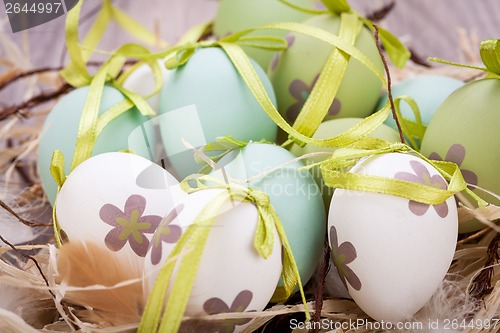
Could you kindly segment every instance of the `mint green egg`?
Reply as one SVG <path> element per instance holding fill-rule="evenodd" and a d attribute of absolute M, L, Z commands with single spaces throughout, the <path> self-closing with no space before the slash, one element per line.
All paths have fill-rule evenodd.
<path fill-rule="evenodd" d="M 277 54 L 270 67 L 269 74 L 277 97 L 280 113 L 290 122 L 294 122 L 306 100 L 310 94 L 327 59 L 332 50 L 332 46 L 314 38 L 296 33 L 290 33 L 287 38 L 289 45 L 288 49 Z M 372 113 L 376 106 L 381 92 L 382 84 L 375 74 L 357 60 L 351 58 L 336 96 L 325 119 L 352 117 L 365 117 Z M 363 26 L 355 43 L 356 47 L 371 60 L 378 69 L 383 73 L 383 65 L 371 32 Z M 336 35 L 338 34 L 340 23 L 340 17 L 329 14 L 315 16 L 302 23 L 320 28 Z"/>
<path fill-rule="evenodd" d="M 337 136 L 354 126 L 362 120 L 362 118 L 342 118 L 338 119 L 327 120 L 321 124 L 313 136 L 314 139 L 324 139 Z M 369 137 L 381 139 L 393 143 L 400 142 L 400 134 L 388 126 L 383 124 L 369 134 Z M 312 167 L 310 171 L 322 192 L 325 207 L 328 209 L 334 189 L 326 186 L 322 178 L 320 168 L 318 167 Z M 309 144 L 302 147 L 298 145 L 294 144 L 289 151 L 298 157 L 306 154 L 324 152 L 333 153 L 336 148 L 323 148 Z M 324 157 L 312 157 L 304 159 L 303 162 L 308 165 L 322 161 L 329 156 Z"/>
<path fill-rule="evenodd" d="M 445 99 L 457 89 L 464 85 L 463 81 L 444 76 L 436 75 L 422 75 L 402 81 L 392 86 L 392 92 L 393 98 L 405 95 L 409 96 L 415 100 L 419 108 L 422 124 L 427 126 L 438 108 L 445 100 Z M 409 120 L 416 121 L 415 115 L 409 105 L 403 100 L 400 105 L 402 116 Z M 384 123 L 397 131 L 397 126 L 394 119 L 391 115 Z M 385 93 L 378 103 L 377 110 L 382 108 L 386 103 L 388 99 L 387 93 Z"/>
<path fill-rule="evenodd" d="M 469 83 L 460 88 L 450 95 L 438 109 L 430 122 L 423 139 L 421 150 L 422 154 L 432 159 L 450 161 L 456 163 L 460 168 L 466 182 L 480 187 L 500 195 L 500 152 L 497 145 L 500 140 L 500 79 L 485 79 Z M 476 231 L 486 226 L 474 219 L 460 224 L 459 229 L 460 233 Z M 500 200 L 479 190 L 473 191 L 487 201 L 496 205 L 500 205 Z"/>
<path fill-rule="evenodd" d="M 326 220 L 324 207 L 319 189 L 308 170 L 297 170 L 305 165 L 298 160 L 249 183 L 248 187 L 258 189 L 268 194 L 272 205 L 280 218 L 291 246 L 299 271 L 302 283 L 305 284 L 311 277 L 320 259 L 323 248 L 325 234 Z M 233 178 L 243 180 L 255 176 L 291 161 L 296 157 L 288 151 L 276 145 L 251 143 L 242 149 L 233 151 L 227 158 L 228 162 L 223 163 L 225 172 Z"/>
<path fill-rule="evenodd" d="M 182 178 L 199 171 L 201 166 L 195 162 L 192 152 L 186 148 L 182 139 L 196 147 L 215 141 L 217 137 L 229 135 L 239 140 L 246 141 L 252 140 L 257 141 L 264 139 L 273 142 L 277 132 L 277 126 L 262 108 L 245 83 L 223 50 L 219 48 L 204 48 L 196 51 L 186 64 L 172 71 L 165 83 L 161 94 L 160 107 L 160 128 L 165 151 L 172 166 L 176 173 Z M 272 86 L 264 72 L 256 63 L 251 61 L 272 102 L 276 105 L 276 101 Z"/>
<path fill-rule="evenodd" d="M 65 173 L 69 174 L 75 149 L 80 121 L 89 90 L 88 86 L 75 90 L 62 97 L 47 116 L 41 131 L 38 152 L 38 167 L 42 184 L 49 201 L 53 206 L 57 191 L 57 186 L 50 172 L 50 166 L 52 155 L 55 150 L 61 150 L 65 159 Z M 147 158 L 153 158 L 152 152 L 147 147 L 149 142 L 152 147 L 156 141 L 153 127 L 147 122 L 148 118 L 141 115 L 137 109 L 133 108 L 111 121 L 103 130 L 97 140 L 93 150 L 92 156 L 107 152 L 114 152 L 122 150 L 128 150 Z M 105 86 L 103 92 L 99 111 L 99 115 L 116 104 L 124 101 L 124 97 L 116 88 Z M 144 125 L 144 132 L 143 132 L 140 125 Z"/>
<path fill-rule="evenodd" d="M 313 15 L 308 14 L 290 7 L 277 0 L 221 0 L 214 22 L 213 30 L 216 37 L 221 38 L 231 33 L 272 23 L 283 22 L 301 22 Z M 262 68 L 267 69 L 274 52 L 248 47 L 243 48 Z M 321 8 L 321 1 L 315 0 L 292 0 L 291 3 L 307 8 Z M 273 30 L 271 31 L 258 31 L 253 33 L 253 35 L 259 35 L 285 37 L 286 31 Z"/>

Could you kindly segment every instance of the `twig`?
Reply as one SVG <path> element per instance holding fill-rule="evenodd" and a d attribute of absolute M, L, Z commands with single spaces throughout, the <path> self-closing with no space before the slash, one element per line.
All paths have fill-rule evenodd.
<path fill-rule="evenodd" d="M 387 78 L 388 99 L 389 99 L 393 116 L 397 126 L 400 137 L 402 143 L 406 143 L 402 129 L 398 117 L 397 118 L 392 92 L 391 77 L 387 62 L 385 58 L 379 38 L 379 30 L 378 26 L 374 24 L 375 34 L 375 39 L 377 47 L 383 63 Z"/>
<path fill-rule="evenodd" d="M 48 93 L 42 93 L 33 97 L 28 100 L 21 103 L 22 104 L 14 105 L 10 106 L 1 110 L 0 111 L 0 121 L 4 120 L 13 115 L 17 114 L 23 116 L 27 116 L 23 112 L 24 110 L 29 109 L 52 100 L 71 91 L 75 89 L 75 88 L 65 82 L 58 90 Z"/>
<path fill-rule="evenodd" d="M 27 226 L 32 227 L 49 227 L 53 225 L 50 223 L 44 223 L 29 221 L 23 218 L 16 213 L 12 208 L 7 205 L 4 201 L 0 200 L 0 206 L 10 214 L 16 218 L 18 219 L 18 221 Z"/>
<path fill-rule="evenodd" d="M 410 60 L 416 64 L 427 68 L 431 68 L 433 67 L 426 59 L 422 57 L 413 50 L 415 49 L 409 48 L 410 54 Z"/>
<path fill-rule="evenodd" d="M 397 2 L 393 1 L 386 5 L 381 8 L 376 10 L 370 14 L 366 15 L 366 18 L 372 21 L 377 22 L 382 20 L 392 11 L 396 4 L 396 3 Z"/>
<path fill-rule="evenodd" d="M 60 67 L 41 67 L 43 68 L 39 68 L 21 72 L 4 82 L 0 83 L 0 91 L 16 81 L 24 78 L 31 77 L 31 76 L 47 72 L 51 72 L 58 71 L 62 68 Z"/>
<path fill-rule="evenodd" d="M 500 240 L 500 234 L 496 234 L 490 243 L 487 250 L 487 259 L 483 269 L 474 279 L 469 290 L 471 298 L 476 301 L 481 300 L 484 296 L 492 292 L 491 280 L 494 272 L 494 268 L 492 266 L 500 260 L 500 256 L 498 255 L 498 251 Z"/>
<path fill-rule="evenodd" d="M 21 252 L 21 251 L 16 248 L 13 244 L 9 242 L 4 238 L 0 234 L 0 240 L 4 243 L 14 251 L 23 257 L 27 259 L 32 261 L 35 265 L 46 285 L 46 286 L 50 288 L 50 285 L 46 276 L 45 275 L 38 262 L 34 257 Z M 56 300 L 56 296 L 55 295 L 52 291 L 51 289 L 48 289 L 49 293 L 50 293 L 54 300 Z"/>
<path fill-rule="evenodd" d="M 330 266 L 330 247 L 328 243 L 328 238 L 326 238 L 325 241 L 323 255 L 320 265 L 319 271 L 318 273 L 319 277 L 318 284 L 316 289 L 315 302 L 315 312 L 313 317 L 313 321 L 319 323 L 321 319 L 321 315 L 323 306 L 323 294 L 326 281 L 326 277 L 328 273 Z M 310 333 L 319 333 L 319 325 L 314 325 Z"/>
<path fill-rule="evenodd" d="M 483 229 L 461 240 L 457 242 L 457 245 L 462 245 L 480 237 L 492 230 L 490 227 L 487 227 Z"/>

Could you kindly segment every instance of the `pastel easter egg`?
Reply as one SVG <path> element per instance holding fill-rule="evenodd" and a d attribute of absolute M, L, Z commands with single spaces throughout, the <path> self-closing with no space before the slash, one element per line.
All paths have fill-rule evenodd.
<path fill-rule="evenodd" d="M 299 34 L 291 33 L 287 38 L 289 46 L 286 50 L 277 55 L 270 67 L 269 74 L 277 97 L 280 113 L 291 122 L 295 121 L 318 78 L 321 71 L 332 49 L 331 45 L 311 37 Z M 376 76 L 371 71 L 358 61 L 354 59 L 350 59 L 345 73 L 335 99 L 331 105 L 326 119 L 349 117 L 366 117 L 374 110 L 379 98 L 382 84 Z M 383 65 L 372 34 L 367 28 L 363 27 L 354 45 L 373 62 L 378 69 L 383 72 Z M 340 17 L 329 14 L 315 16 L 302 23 L 323 29 L 338 36 L 340 22 Z"/>
<path fill-rule="evenodd" d="M 249 1 L 243 0 L 222 0 L 214 20 L 214 33 L 216 37 L 220 38 L 232 33 L 251 28 L 255 28 L 262 25 L 279 22 L 301 22 L 312 16 L 302 11 L 297 10 L 278 1 L 258 0 Z M 247 47 L 246 46 L 245 50 L 262 68 L 267 69 L 273 55 L 270 51 Z M 293 4 L 312 9 L 325 9 L 321 2 L 316 0 L 291 0 Z M 272 30 L 274 31 L 256 31 L 253 35 L 268 35 L 281 37 L 285 37 L 286 31 Z"/>
<path fill-rule="evenodd" d="M 314 139 L 324 139 L 334 137 L 353 127 L 363 119 L 360 118 L 341 118 L 337 119 L 333 119 L 322 122 L 313 136 Z M 400 138 L 399 134 L 387 125 L 382 124 L 382 125 L 373 131 L 369 136 L 370 137 L 381 139 L 393 143 L 400 142 Z M 325 207 L 328 207 L 333 193 L 333 188 L 330 188 L 325 185 L 321 175 L 320 167 L 313 167 L 310 171 L 322 191 Z M 290 150 L 297 157 L 307 154 L 322 152 L 327 152 L 332 153 L 336 150 L 333 148 L 325 148 L 319 147 L 309 144 L 303 147 L 295 144 Z M 306 164 L 313 164 L 321 161 L 325 159 L 325 156 L 321 157 L 312 157 L 302 160 Z"/>
<path fill-rule="evenodd" d="M 303 285 L 310 279 L 320 259 L 323 250 L 325 221 L 325 212 L 321 197 L 321 193 L 312 176 L 307 170 L 298 170 L 305 165 L 299 161 L 289 162 L 295 158 L 290 152 L 276 145 L 251 143 L 240 150 L 234 150 L 227 159 L 220 162 L 227 174 L 236 179 L 243 180 L 253 177 L 257 177 L 247 185 L 260 190 L 269 195 L 270 201 L 282 222 L 292 249 L 298 267 Z M 269 174 L 260 177 L 265 171 Z M 218 172 L 211 173 L 220 177 Z M 290 163 L 282 167 L 286 163 Z"/>
<path fill-rule="evenodd" d="M 38 152 L 38 166 L 42 185 L 50 203 L 54 203 L 57 190 L 57 186 L 50 172 L 50 165 L 53 152 L 59 149 L 65 156 L 65 173 L 69 174 L 77 139 L 80 120 L 89 91 L 89 87 L 81 87 L 62 97 L 47 116 L 41 131 Z M 146 117 L 142 116 L 137 109 L 133 108 L 111 121 L 104 129 L 98 138 L 93 150 L 93 155 L 108 152 L 112 152 L 129 149 L 142 156 L 150 156 L 150 152 L 144 146 L 143 131 L 133 131 L 144 124 L 144 132 L 150 139 L 155 137 L 153 128 Z M 124 96 L 116 89 L 105 85 L 98 114 L 103 114 L 107 109 L 124 100 Z"/>
<path fill-rule="evenodd" d="M 254 204 L 235 200 L 229 200 L 223 205 L 210 230 L 200 261 L 185 313 L 186 316 L 193 317 L 235 312 L 262 311 L 272 297 L 282 269 L 281 256 L 281 244 L 276 230 L 271 230 L 274 234 L 274 241 L 271 255 L 265 260 L 254 247 L 254 238 L 259 214 Z M 211 204 L 212 200 L 227 191 L 218 189 L 207 189 L 190 194 L 178 203 L 171 211 L 154 235 L 151 248 L 146 258 L 145 269 L 145 290 L 147 296 L 151 292 L 159 272 L 176 244 L 168 241 L 173 229 L 181 228 L 184 233 L 188 227 L 208 228 L 202 223 L 206 220 L 199 220 L 197 224 L 192 225 L 202 209 Z M 223 321 L 222 326 L 230 327 L 227 332 L 239 332 L 249 323 L 249 319 Z M 216 327 L 207 325 L 218 325 L 222 323 L 196 323 L 199 332 L 217 331 Z"/>
<path fill-rule="evenodd" d="M 333 260 L 352 298 L 363 311 L 377 321 L 396 322 L 410 318 L 426 304 L 442 282 L 452 261 L 456 245 L 458 224 L 458 214 L 454 197 L 450 197 L 440 205 L 427 205 L 392 195 L 340 189 L 336 189 L 332 198 L 328 220 L 329 238 Z M 366 158 L 357 163 L 350 171 L 352 173 L 398 179 L 437 187 L 445 189 L 447 184 L 438 171 L 425 161 L 408 154 L 390 153 Z"/>
<path fill-rule="evenodd" d="M 159 166 L 144 158 L 133 154 L 115 152 L 97 155 L 85 161 L 75 168 L 68 176 L 61 189 L 56 202 L 56 214 L 59 225 L 70 242 L 75 241 L 84 242 L 89 241 L 122 255 L 130 257 L 142 262 L 148 250 L 151 238 L 163 218 L 174 206 L 174 201 L 187 195 L 178 188 L 178 183 L 173 176 Z M 151 183 L 155 183 L 155 187 L 150 187 Z"/>
<path fill-rule="evenodd" d="M 500 169 L 500 155 L 495 143 L 500 141 L 500 115 L 498 108 L 500 101 L 500 79 L 485 79 L 466 84 L 448 97 L 439 108 L 429 124 L 422 143 L 421 152 L 432 159 L 451 161 L 458 164 L 467 183 L 472 185 L 476 185 L 497 194 L 500 194 L 500 179 L 497 174 Z M 470 232 L 482 229 L 485 225 L 473 219 L 460 224 L 459 232 Z M 475 190 L 476 193 L 488 202 L 499 205 L 500 200 L 482 191 Z"/>
<path fill-rule="evenodd" d="M 186 64 L 172 71 L 165 83 L 162 92 L 160 126 L 162 138 L 165 150 L 174 170 L 183 178 L 190 174 L 198 172 L 200 167 L 194 160 L 192 151 L 186 151 L 184 140 L 196 147 L 213 141 L 220 136 L 230 135 L 239 140 L 248 141 L 253 140 L 258 141 L 262 139 L 272 141 L 276 138 L 277 127 L 261 107 L 223 50 L 219 48 L 204 48 L 196 51 Z M 259 66 L 253 62 L 252 63 L 273 103 L 276 104 L 273 89 L 265 74 Z M 194 105 L 195 110 L 194 115 L 181 108 Z"/>
<path fill-rule="evenodd" d="M 148 96 L 154 91 L 156 82 L 154 76 L 153 72 L 147 64 L 143 64 L 133 71 L 127 78 L 124 82 L 123 85 L 124 88 L 133 92 L 143 97 Z M 159 92 L 147 99 L 147 101 L 152 109 L 158 112 L 160 108 L 160 92 Z M 161 72 L 162 78 L 161 84 L 167 77 L 169 72 L 161 61 L 158 61 Z"/>
<path fill-rule="evenodd" d="M 462 81 L 449 77 L 437 75 L 422 75 L 402 81 L 392 86 L 392 94 L 394 98 L 406 95 L 414 99 L 419 108 L 422 124 L 427 126 L 436 111 L 449 95 L 465 84 Z M 402 116 L 409 120 L 416 121 L 415 116 L 411 108 L 406 102 L 402 101 L 400 105 Z M 397 126 L 395 121 L 392 116 L 388 118 L 384 123 L 397 131 Z M 388 97 L 386 92 L 380 100 L 377 109 L 381 109 L 387 103 Z"/>

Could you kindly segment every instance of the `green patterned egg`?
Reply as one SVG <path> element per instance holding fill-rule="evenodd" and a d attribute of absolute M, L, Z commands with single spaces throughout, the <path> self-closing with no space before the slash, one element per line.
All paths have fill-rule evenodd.
<path fill-rule="evenodd" d="M 339 135 L 343 132 L 354 126 L 362 120 L 362 118 L 342 118 L 338 119 L 327 120 L 321 124 L 313 136 L 314 139 L 324 139 L 333 137 Z M 369 136 L 375 138 L 382 139 L 392 143 L 400 142 L 400 137 L 398 133 L 387 125 L 383 124 L 372 132 Z M 315 167 L 310 170 L 322 192 L 325 207 L 329 207 L 334 188 L 329 188 L 324 184 L 319 167 Z M 333 152 L 335 148 L 324 148 L 312 145 L 301 146 L 294 144 L 290 150 L 297 157 L 307 154 L 321 152 Z M 322 161 L 326 157 L 311 157 L 303 160 L 304 164 L 311 164 Z"/>
<path fill-rule="evenodd" d="M 500 140 L 500 79 L 484 79 L 467 84 L 450 95 L 439 108 L 429 124 L 422 143 L 421 152 L 432 159 L 455 162 L 460 168 L 467 183 L 484 188 L 500 195 L 500 152 L 497 145 Z M 460 225 L 459 232 L 472 232 L 485 226 L 476 220 L 470 220 Z M 491 203 L 498 205 L 500 201 L 481 191 L 475 190 L 481 197 Z"/>
<path fill-rule="evenodd" d="M 214 33 L 216 37 L 220 38 L 232 33 L 246 29 L 253 28 L 267 24 L 279 22 L 301 22 L 312 16 L 284 4 L 277 0 L 222 0 L 214 21 Z M 246 47 L 245 50 L 262 68 L 267 69 L 273 55 L 273 53 L 269 51 Z M 307 8 L 316 9 L 325 9 L 321 1 L 315 0 L 292 0 L 291 3 Z M 281 37 L 285 37 L 286 33 L 285 31 L 272 30 L 274 31 L 259 31 L 252 34 L 257 35 L 272 35 Z"/>
<path fill-rule="evenodd" d="M 311 92 L 332 49 L 330 45 L 308 36 L 292 33 L 287 38 L 289 45 L 287 50 L 276 54 L 270 67 L 269 74 L 277 96 L 280 113 L 290 122 L 294 121 Z M 351 58 L 336 97 L 330 108 L 326 119 L 350 117 L 365 117 L 374 111 L 381 93 L 382 83 L 372 72 L 357 60 Z M 354 45 L 362 52 L 383 72 L 383 65 L 372 34 L 367 28 L 363 27 Z M 303 23 L 320 28 L 334 34 L 339 34 L 340 17 L 329 14 L 315 16 Z"/>

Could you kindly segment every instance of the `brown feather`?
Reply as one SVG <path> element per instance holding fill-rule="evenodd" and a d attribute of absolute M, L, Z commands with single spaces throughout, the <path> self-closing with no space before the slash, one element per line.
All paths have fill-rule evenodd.
<path fill-rule="evenodd" d="M 67 242 L 59 249 L 57 259 L 60 276 L 59 282 L 72 287 L 79 287 L 100 286 L 111 287 L 129 280 L 140 279 L 142 275 L 142 264 L 134 258 L 128 258 L 111 251 L 105 247 L 92 243 Z M 96 290 L 95 288 L 81 291 L 67 291 L 64 299 L 68 302 L 86 307 L 92 311 L 84 311 L 86 319 L 90 319 L 94 321 L 105 322 L 114 325 L 137 322 L 140 318 L 144 304 L 142 282 L 138 281 L 122 286 L 109 289 Z"/>

